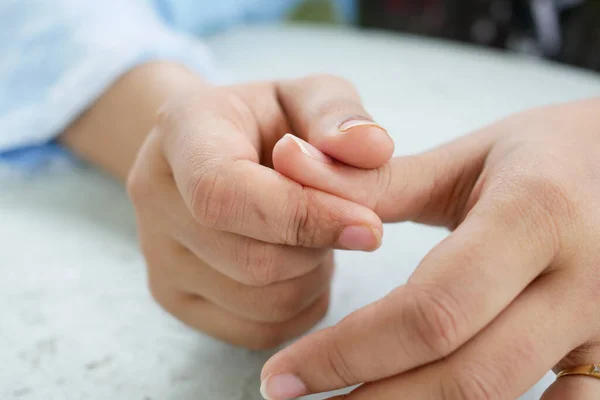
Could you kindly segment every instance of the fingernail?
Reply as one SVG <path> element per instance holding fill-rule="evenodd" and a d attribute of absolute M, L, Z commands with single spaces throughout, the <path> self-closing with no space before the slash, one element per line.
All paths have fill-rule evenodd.
<path fill-rule="evenodd" d="M 331 162 L 331 158 L 326 155 L 320 151 L 316 148 L 305 141 L 293 135 L 288 133 L 284 137 L 291 139 L 295 142 L 303 153 L 319 161 L 327 163 Z"/>
<path fill-rule="evenodd" d="M 341 247 L 348 250 L 359 250 L 368 251 L 376 249 L 381 245 L 381 234 L 374 229 L 364 226 L 352 226 L 344 228 L 340 236 L 338 242 Z"/>
<path fill-rule="evenodd" d="M 346 121 L 339 125 L 338 130 L 344 133 L 356 127 L 365 126 L 371 126 L 379 129 L 386 133 L 388 131 L 380 125 L 371 120 L 357 119 L 351 119 Z"/>
<path fill-rule="evenodd" d="M 271 400 L 285 400 L 292 399 L 306 395 L 308 391 L 304 383 L 296 376 L 289 374 L 280 374 L 267 377 L 261 384 L 260 392 L 264 399 Z"/>

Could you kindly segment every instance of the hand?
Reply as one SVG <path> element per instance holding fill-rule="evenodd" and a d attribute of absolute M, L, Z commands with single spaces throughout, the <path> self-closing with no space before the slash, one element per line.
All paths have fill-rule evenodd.
<path fill-rule="evenodd" d="M 304 187 L 272 169 L 272 147 L 286 132 L 293 132 L 336 159 L 361 168 L 379 167 L 388 161 L 393 151 L 393 143 L 385 131 L 371 120 L 353 87 L 339 78 L 322 76 L 293 81 L 195 89 L 164 107 L 129 176 L 128 189 L 136 210 L 141 244 L 148 266 L 149 285 L 156 300 L 167 310 L 187 324 L 229 343 L 255 349 L 272 347 L 299 335 L 314 326 L 326 313 L 333 267 L 332 247 L 369 251 L 379 248 L 382 234 L 381 220 L 369 208 L 318 190 Z"/>
<path fill-rule="evenodd" d="M 600 99 L 588 101 L 536 109 L 512 117 L 435 150 L 416 156 L 397 158 L 376 171 L 364 171 L 334 162 L 318 162 L 297 151 L 292 142 L 285 139 L 275 147 L 274 163 L 277 170 L 299 182 L 364 205 L 374 210 L 385 221 L 414 221 L 449 227 L 454 231 L 424 258 L 407 283 L 377 302 L 355 312 L 336 325 L 309 336 L 277 354 L 263 367 L 263 391 L 272 400 L 286 399 L 365 383 L 344 398 L 348 400 L 451 399 L 515 399 L 530 388 L 548 371 L 600 361 L 600 191 Z M 587 377 L 566 377 L 558 380 L 544 395 L 544 400 L 597 399 L 600 395 L 600 381 Z"/>

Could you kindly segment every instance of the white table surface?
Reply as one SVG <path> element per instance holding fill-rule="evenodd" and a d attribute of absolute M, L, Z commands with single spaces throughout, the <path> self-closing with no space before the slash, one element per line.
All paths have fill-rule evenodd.
<path fill-rule="evenodd" d="M 46 399 L 178 400 L 207 399 L 230 400 L 258 400 L 258 377 L 262 364 L 270 356 L 232 348 L 188 330 L 158 308 L 147 293 L 143 260 L 137 249 L 132 211 L 120 186 L 91 169 L 72 169 L 25 177 L 1 178 L 0 194 L 0 399 Z M 439 42 L 382 34 L 363 34 L 356 31 L 267 27 L 235 31 L 211 40 L 218 56 L 239 80 L 291 77 L 313 72 L 331 72 L 347 77 L 356 83 L 373 115 L 392 132 L 399 154 L 420 151 L 512 112 L 535 105 L 600 94 L 599 76 L 524 58 L 512 57 Z M 424 254 L 445 235 L 444 231 L 407 224 L 387 227 L 383 248 L 374 254 L 339 253 L 332 310 L 322 325 L 332 324 L 351 311 L 378 298 L 405 281 Z M 537 399 L 550 376 L 523 399 Z"/>

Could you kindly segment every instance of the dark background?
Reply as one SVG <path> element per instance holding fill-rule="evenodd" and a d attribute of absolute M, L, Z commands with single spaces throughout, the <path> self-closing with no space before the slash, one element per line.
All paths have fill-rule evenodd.
<path fill-rule="evenodd" d="M 509 50 L 535 54 L 561 62 L 581 67 L 600 71 L 600 0 L 540 0 L 555 3 L 560 25 L 558 47 L 552 50 L 545 49 L 537 31 L 532 9 L 532 0 L 360 0 L 359 21 L 362 26 L 373 28 L 381 28 L 432 36 Z"/>

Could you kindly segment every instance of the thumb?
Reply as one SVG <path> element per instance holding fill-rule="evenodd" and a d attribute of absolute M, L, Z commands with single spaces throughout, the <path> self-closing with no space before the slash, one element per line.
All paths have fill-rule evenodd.
<path fill-rule="evenodd" d="M 273 164 L 277 171 L 302 185 L 312 187 L 365 206 L 375 211 L 384 222 L 412 221 L 436 225 L 453 226 L 459 217 L 478 178 L 492 143 L 491 135 L 474 134 L 433 150 L 417 155 L 394 158 L 380 168 L 368 170 L 357 168 L 335 161 L 304 140 L 288 134 L 277 143 L 273 151 Z"/>
<path fill-rule="evenodd" d="M 393 154 L 394 144 L 386 130 L 375 122 L 365 109 L 355 88 L 344 79 L 327 75 L 319 75 L 300 79 L 279 82 L 276 87 L 277 96 L 294 134 L 304 139 L 328 155 L 346 164 L 361 168 L 376 168 L 385 164 Z"/>

